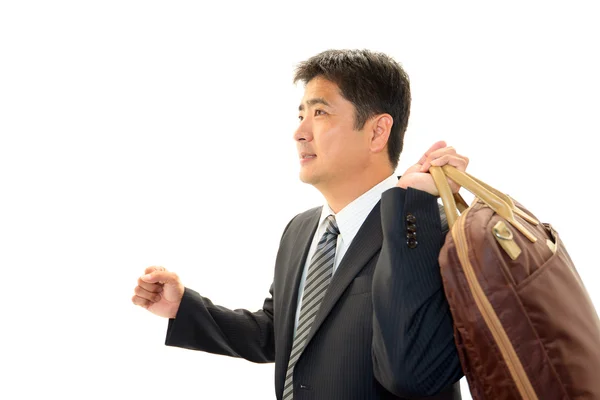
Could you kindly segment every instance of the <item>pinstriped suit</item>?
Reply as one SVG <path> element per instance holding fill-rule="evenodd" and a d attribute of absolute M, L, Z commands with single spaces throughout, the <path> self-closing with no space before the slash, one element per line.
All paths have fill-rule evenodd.
<path fill-rule="evenodd" d="M 461 399 L 458 383 L 462 373 L 453 340 L 452 321 L 443 291 L 437 258 L 444 237 L 437 198 L 419 190 L 394 188 L 384 192 L 380 202 L 374 207 L 352 242 L 333 277 L 315 320 L 305 348 L 294 369 L 294 400 L 379 399 L 427 398 L 442 400 Z M 166 341 L 167 345 L 244 358 L 254 362 L 275 362 L 275 388 L 277 399 L 281 398 L 292 342 L 300 278 L 321 212 L 320 206 L 297 215 L 287 226 L 281 238 L 270 295 L 259 312 L 233 311 L 216 305 L 192 290 L 186 288 L 177 316 L 169 322 Z M 418 244 L 407 242 L 407 217 L 410 213 Z"/>

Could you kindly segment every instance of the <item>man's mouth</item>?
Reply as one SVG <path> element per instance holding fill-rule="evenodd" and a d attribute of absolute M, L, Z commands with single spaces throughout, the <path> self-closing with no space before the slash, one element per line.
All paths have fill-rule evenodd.
<path fill-rule="evenodd" d="M 307 153 L 301 153 L 300 155 L 300 159 L 303 160 L 316 158 L 316 156 L 315 154 Z"/>

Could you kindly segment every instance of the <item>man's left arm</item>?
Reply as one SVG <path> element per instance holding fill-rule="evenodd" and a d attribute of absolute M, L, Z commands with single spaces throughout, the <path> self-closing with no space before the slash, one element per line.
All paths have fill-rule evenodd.
<path fill-rule="evenodd" d="M 383 243 L 377 266 L 374 273 L 372 294 L 374 311 L 372 352 L 375 376 L 386 389 L 399 396 L 409 398 L 435 395 L 461 378 L 463 374 L 454 341 L 452 318 L 444 291 L 438 261 L 439 252 L 444 238 L 441 226 L 440 213 L 436 196 L 417 189 L 397 187 L 384 192 L 381 201 L 381 212 L 383 235 Z"/>

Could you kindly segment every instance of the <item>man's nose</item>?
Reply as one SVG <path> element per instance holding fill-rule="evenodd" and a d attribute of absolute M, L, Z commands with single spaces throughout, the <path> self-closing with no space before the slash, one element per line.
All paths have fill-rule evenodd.
<path fill-rule="evenodd" d="M 294 141 L 311 141 L 312 139 L 312 132 L 311 125 L 307 119 L 303 119 L 300 123 L 293 136 Z"/>

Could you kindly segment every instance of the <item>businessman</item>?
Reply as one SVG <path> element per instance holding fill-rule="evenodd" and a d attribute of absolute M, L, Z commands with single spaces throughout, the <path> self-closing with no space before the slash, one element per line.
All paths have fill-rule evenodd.
<path fill-rule="evenodd" d="M 411 98 L 408 75 L 396 61 L 384 54 L 366 50 L 327 50 L 299 64 L 295 72 L 294 83 L 301 82 L 306 87 L 298 109 L 299 123 L 293 137 L 297 145 L 301 181 L 313 185 L 323 196 L 325 204 L 296 215 L 284 229 L 276 259 L 273 282 L 262 309 L 257 311 L 231 310 L 214 304 L 207 298 L 184 286 L 176 274 L 161 267 L 147 267 L 134 290 L 133 303 L 168 319 L 166 345 L 243 358 L 258 363 L 275 362 L 275 394 L 279 400 L 416 399 L 460 399 L 459 380 L 463 375 L 454 342 L 452 320 L 439 273 L 438 253 L 446 235 L 437 200 L 438 193 L 429 171 L 430 166 L 451 165 L 464 172 L 469 160 L 441 141 L 432 145 L 418 161 L 399 177 L 395 175 L 409 118 Z M 454 192 L 460 188 L 451 182 Z"/>

